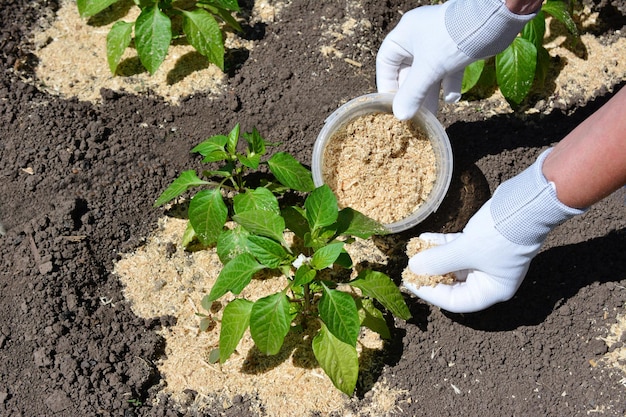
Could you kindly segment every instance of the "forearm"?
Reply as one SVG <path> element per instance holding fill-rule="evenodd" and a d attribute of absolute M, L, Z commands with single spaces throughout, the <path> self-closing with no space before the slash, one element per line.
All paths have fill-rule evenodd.
<path fill-rule="evenodd" d="M 586 208 L 612 193 L 626 183 L 626 88 L 623 88 L 607 103 L 577 127 L 560 142 L 556 146 L 546 159 L 543 166 L 543 173 L 546 179 L 555 183 L 558 198 L 562 203 L 575 208 Z"/>
<path fill-rule="evenodd" d="M 524 15 L 533 13 L 537 11 L 540 7 L 543 1 L 544 0 L 506 0 L 505 3 L 508 9 L 512 12 L 519 15 Z"/>

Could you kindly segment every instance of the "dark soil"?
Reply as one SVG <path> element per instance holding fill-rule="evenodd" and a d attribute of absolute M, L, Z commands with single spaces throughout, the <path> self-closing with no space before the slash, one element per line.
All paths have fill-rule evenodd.
<path fill-rule="evenodd" d="M 228 409 L 217 408 L 199 413 L 160 394 L 163 383 L 154 362 L 164 353 L 164 342 L 155 330 L 172 324 L 172 318 L 138 319 L 122 296 L 121 285 L 111 272 L 118 255 L 136 248 L 154 229 L 163 211 L 151 208 L 155 199 L 180 171 L 199 166 L 188 150 L 209 135 L 227 133 L 238 121 L 247 132 L 254 128 L 302 161 L 310 161 L 313 143 L 325 119 L 340 103 L 375 90 L 375 51 L 401 15 L 396 11 L 416 7 L 415 2 L 362 0 L 363 13 L 374 27 L 357 29 L 361 46 L 341 45 L 361 67 L 319 54 L 321 19 L 341 20 L 345 3 L 295 0 L 285 7 L 279 21 L 248 31 L 260 40 L 246 61 L 231 75 L 226 93 L 218 98 L 197 95 L 174 107 L 154 95 L 135 96 L 104 90 L 102 105 L 51 96 L 27 82 L 38 59 L 30 53 L 29 34 L 53 16 L 58 0 L 3 0 L 0 9 L 0 220 L 7 232 L 0 239 L 0 414 L 8 416 L 118 416 L 249 415 L 250 398 L 245 396 Z M 407 391 L 399 400 L 395 415 L 581 416 L 596 412 L 606 416 L 623 416 L 626 412 L 625 374 L 601 360 L 608 348 L 602 339 L 626 305 L 626 229 L 624 189 L 554 231 L 532 265 L 526 279 L 515 298 L 478 314 L 450 315 L 407 296 L 414 319 L 399 323 L 379 376 L 391 387 Z M 556 142 L 613 95 L 622 85 L 611 85 L 589 97 L 579 97 L 575 106 L 556 109 L 548 114 L 484 116 L 471 111 L 444 110 L 440 116 L 451 138 L 455 157 L 455 177 L 443 209 L 416 228 L 397 237 L 403 242 L 423 231 L 458 231 L 498 184 L 528 166 L 542 149 Z M 609 42 L 626 33 L 624 0 L 603 1 L 590 5 L 601 13 L 602 24 L 593 33 Z M 371 392 L 362 388 L 353 402 L 355 415 L 372 400 Z M 392 272 L 398 277 L 403 265 L 397 265 Z"/>

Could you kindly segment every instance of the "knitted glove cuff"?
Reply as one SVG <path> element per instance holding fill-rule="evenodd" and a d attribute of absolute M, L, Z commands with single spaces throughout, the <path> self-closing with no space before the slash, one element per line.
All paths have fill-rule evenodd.
<path fill-rule="evenodd" d="M 533 19 L 537 12 L 527 15 L 518 15 L 510 11 L 502 0 L 451 0 L 445 14 L 445 22 L 448 32 L 460 50 L 472 59 L 480 59 L 495 55 L 508 47 L 523 28 L 527 22 Z"/>
<path fill-rule="evenodd" d="M 520 174 L 502 183 L 496 190 L 492 198 L 491 211 L 495 227 L 507 239 L 516 244 L 529 246 L 543 243 L 548 233 L 558 225 L 576 215 L 581 214 L 586 210 L 571 208 L 560 202 L 557 197 L 555 183 L 547 181 L 542 171 L 543 162 L 552 149 L 550 148 L 543 152 L 534 163 Z"/>

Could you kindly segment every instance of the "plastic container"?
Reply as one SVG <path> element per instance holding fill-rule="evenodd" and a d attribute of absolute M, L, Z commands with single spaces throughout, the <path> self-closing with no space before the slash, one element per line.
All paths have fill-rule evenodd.
<path fill-rule="evenodd" d="M 422 129 L 430 139 L 436 158 L 436 178 L 431 192 L 427 199 L 421 204 L 415 212 L 403 219 L 385 226 L 391 233 L 395 233 L 410 229 L 421 222 L 438 209 L 448 190 L 452 176 L 453 164 L 452 152 L 449 139 L 443 127 L 432 113 L 424 109 L 420 110 L 412 120 L 414 124 Z M 312 174 L 315 185 L 320 186 L 324 183 L 322 173 L 324 151 L 325 147 L 334 134 L 346 124 L 354 119 L 367 114 L 382 112 L 391 113 L 393 94 L 372 93 L 353 99 L 340 107 L 326 119 L 325 123 L 314 144 L 312 159 Z"/>

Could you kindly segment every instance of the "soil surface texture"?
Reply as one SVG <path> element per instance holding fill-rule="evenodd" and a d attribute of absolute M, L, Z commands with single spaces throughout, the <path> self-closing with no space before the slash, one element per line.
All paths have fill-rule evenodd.
<path fill-rule="evenodd" d="M 202 398 L 194 388 L 172 397 L 158 365 L 168 349 L 162 332 L 176 324 L 176 316 L 137 317 L 113 268 L 123 256 L 141 247 L 157 229 L 166 210 L 151 207 L 157 197 L 181 171 L 201 167 L 200 159 L 188 151 L 208 136 L 227 133 L 238 122 L 246 132 L 256 127 L 267 140 L 282 143 L 272 151 L 287 151 L 308 165 L 317 135 L 328 115 L 351 98 L 375 91 L 375 56 L 380 43 L 405 12 L 425 2 L 404 0 L 341 2 L 307 1 L 265 2 L 276 7 L 272 17 L 244 26 L 248 51 L 229 54 L 229 70 L 218 88 L 181 97 L 174 103 L 150 89 L 140 93 L 102 88 L 96 101 L 59 93 L 37 78 L 38 50 L 54 40 L 35 37 L 52 25 L 61 6 L 60 0 L 2 0 L 0 12 L 0 416 L 270 416 L 264 400 L 253 392 L 241 392 L 229 398 Z M 449 314 L 407 294 L 406 299 L 414 318 L 406 322 L 390 319 L 394 326 L 392 341 L 386 343 L 377 365 L 362 377 L 355 395 L 334 411 L 308 410 L 309 416 L 554 416 L 626 416 L 626 190 L 621 190 L 551 232 L 514 299 L 476 314 Z M 459 231 L 499 184 L 529 166 L 541 151 L 557 142 L 622 87 L 626 76 L 626 3 L 622 0 L 583 0 L 578 18 L 583 40 L 577 45 L 553 36 L 550 49 L 552 64 L 546 87 L 533 92 L 530 102 L 514 113 L 499 94 L 443 106 L 438 115 L 451 140 L 455 167 L 451 187 L 439 211 L 415 228 L 380 241 L 402 255 L 409 240 L 423 231 L 446 232 Z M 408 260 L 400 255 L 382 268 L 398 283 Z M 254 9 L 252 0 L 244 0 L 244 12 Z M 296 402 L 306 390 L 284 400 Z"/>

